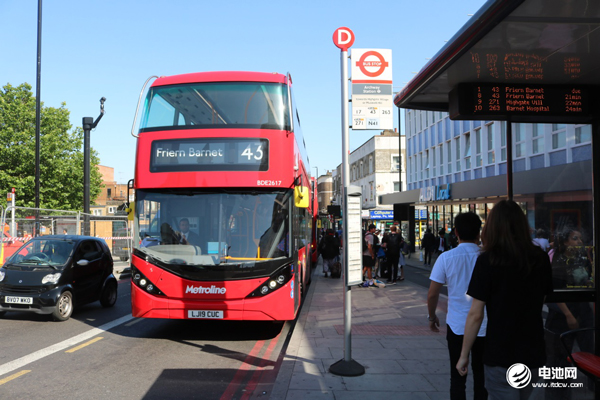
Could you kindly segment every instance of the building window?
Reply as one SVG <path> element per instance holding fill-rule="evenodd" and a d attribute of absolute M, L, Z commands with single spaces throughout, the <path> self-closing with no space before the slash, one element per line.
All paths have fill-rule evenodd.
<path fill-rule="evenodd" d="M 373 164 L 373 156 L 370 156 L 369 159 L 369 174 L 373 174 L 374 173 Z"/>
<path fill-rule="evenodd" d="M 93 211 L 93 215 L 97 216 L 101 216 L 102 214 L 102 210 L 100 209 L 94 209 Z"/>
<path fill-rule="evenodd" d="M 575 144 L 579 144 L 591 141 L 591 125 L 587 125 L 575 128 Z"/>
<path fill-rule="evenodd" d="M 513 124 L 515 145 L 515 158 L 525 157 L 526 153 L 525 146 L 525 134 L 526 124 L 522 123 L 516 123 L 518 124 Z"/>
<path fill-rule="evenodd" d="M 109 198 L 110 200 L 112 193 L 111 188 L 107 188 L 107 198 Z"/>
<path fill-rule="evenodd" d="M 399 171 L 400 169 L 400 157 L 397 155 L 393 155 L 392 158 L 392 170 L 395 171 Z"/>
<path fill-rule="evenodd" d="M 448 169 L 448 173 L 452 173 L 452 148 L 451 141 L 448 141 L 447 144 L 447 155 Z"/>
<path fill-rule="evenodd" d="M 552 124 L 552 149 L 558 149 L 566 146 L 566 124 Z"/>
<path fill-rule="evenodd" d="M 544 152 L 544 130 L 545 124 L 532 124 L 532 154 L 536 154 Z"/>
<path fill-rule="evenodd" d="M 481 129 L 476 129 L 475 132 L 475 154 L 476 156 L 475 167 L 479 167 L 482 166 L 481 145 Z"/>
<path fill-rule="evenodd" d="M 425 173 L 425 179 L 428 179 L 429 177 L 429 152 L 427 149 L 424 154 Z"/>
<path fill-rule="evenodd" d="M 365 176 L 364 172 L 363 163 L 361 160 L 360 165 L 360 178 L 363 178 Z"/>
<path fill-rule="evenodd" d="M 459 172 L 461 169 L 461 155 L 460 140 L 460 136 L 455 139 L 455 146 L 456 152 L 455 150 L 456 158 L 455 156 L 456 160 L 455 164 L 456 166 L 456 172 Z"/>
<path fill-rule="evenodd" d="M 441 145 L 437 148 L 439 148 L 439 158 L 440 172 L 440 176 L 444 174 L 444 167 L 443 162 L 444 164 L 443 149 L 443 145 Z"/>
<path fill-rule="evenodd" d="M 494 124 L 490 124 L 486 126 L 487 132 L 487 147 L 488 159 L 487 164 L 490 165 L 495 163 L 494 141 Z"/>
<path fill-rule="evenodd" d="M 436 163 L 436 148 L 434 147 L 432 147 L 431 151 L 431 155 L 432 173 L 432 177 L 436 177 L 437 176 Z"/>
<path fill-rule="evenodd" d="M 400 190 L 400 182 L 396 181 L 394 183 L 393 181 L 394 192 L 399 192 Z"/>
<path fill-rule="evenodd" d="M 465 147 L 464 151 L 465 165 L 465 169 L 470 169 L 471 167 L 471 145 L 470 134 L 468 133 L 466 134 L 465 135 Z"/>
<path fill-rule="evenodd" d="M 113 206 L 109 206 L 107 209 L 107 213 L 110 214 L 114 214 L 116 210 L 117 207 Z"/>

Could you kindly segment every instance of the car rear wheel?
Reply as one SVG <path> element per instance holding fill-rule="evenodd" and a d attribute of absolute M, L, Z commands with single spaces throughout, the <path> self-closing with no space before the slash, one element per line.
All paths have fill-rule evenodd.
<path fill-rule="evenodd" d="M 52 315 L 55 321 L 65 321 L 69 319 L 73 312 L 73 300 L 71 292 L 65 290 L 59 297 Z"/>
<path fill-rule="evenodd" d="M 116 303 L 117 297 L 117 283 L 112 280 L 107 282 L 101 294 L 100 298 L 100 302 L 103 307 L 112 307 Z"/>

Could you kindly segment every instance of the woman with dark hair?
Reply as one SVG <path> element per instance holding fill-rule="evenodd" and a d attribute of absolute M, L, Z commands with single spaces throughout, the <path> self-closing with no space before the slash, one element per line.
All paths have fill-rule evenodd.
<path fill-rule="evenodd" d="M 527 219 L 520 206 L 512 200 L 502 200 L 494 206 L 488 216 L 482 232 L 483 249 L 476 262 L 467 293 L 474 299 L 466 321 L 464 340 L 460 358 L 456 367 L 461 375 L 467 374 L 469 354 L 484 316 L 484 308 L 487 312 L 488 321 L 483 362 L 485 366 L 485 385 L 490 399 L 528 399 L 533 389 L 528 380 L 510 380 L 507 371 L 514 372 L 515 364 L 523 364 L 533 372 L 544 365 L 546 361 L 542 312 L 545 296 L 552 292 L 552 282 L 551 267 L 547 254 L 532 242 L 529 225 Z M 526 372 L 523 366 L 519 365 L 517 373 Z"/>

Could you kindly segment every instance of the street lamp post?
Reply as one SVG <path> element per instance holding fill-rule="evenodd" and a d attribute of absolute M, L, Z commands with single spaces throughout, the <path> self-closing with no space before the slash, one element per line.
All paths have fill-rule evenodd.
<path fill-rule="evenodd" d="M 92 117 L 83 117 L 82 122 L 84 133 L 84 195 L 83 199 L 84 205 L 84 235 L 89 235 L 90 233 L 89 217 L 90 211 L 90 131 L 95 128 L 104 114 L 104 103 L 107 99 L 103 96 L 100 100 L 100 114 L 95 122 Z"/>

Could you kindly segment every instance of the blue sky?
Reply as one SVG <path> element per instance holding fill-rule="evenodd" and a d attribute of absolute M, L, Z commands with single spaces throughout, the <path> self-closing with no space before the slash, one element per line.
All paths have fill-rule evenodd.
<path fill-rule="evenodd" d="M 149 76 L 220 70 L 240 70 L 291 73 L 311 165 L 318 168 L 320 174 L 341 164 L 340 51 L 332 43 L 333 32 L 344 25 L 354 31 L 356 38 L 353 48 L 371 48 L 392 49 L 394 92 L 399 91 L 456 32 L 486 2 L 482 0 L 445 1 L 441 0 L 302 1 L 298 2 L 254 1 L 160 0 L 47 0 L 43 3 L 41 99 L 46 106 L 59 107 L 63 101 L 71 113 L 71 124 L 81 126 L 82 117 L 98 117 L 100 99 L 104 95 L 106 114 L 91 135 L 91 146 L 99 152 L 101 164 L 115 168 L 115 179 L 121 184 L 134 177 L 135 140 L 130 134 L 139 92 Z M 1 0 L 0 5 L 0 86 L 30 82 L 35 94 L 37 37 L 37 0 Z M 350 131 L 350 147 L 353 151 L 378 131 Z"/>

